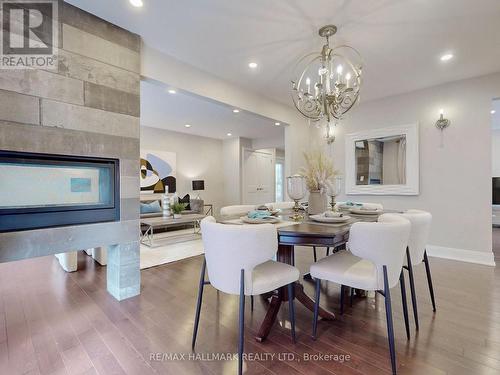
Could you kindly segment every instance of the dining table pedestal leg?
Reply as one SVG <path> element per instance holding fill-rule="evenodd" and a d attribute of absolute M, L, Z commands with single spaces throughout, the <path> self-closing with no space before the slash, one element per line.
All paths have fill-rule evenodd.
<path fill-rule="evenodd" d="M 277 294 L 272 297 L 268 307 L 268 309 L 264 319 L 260 326 L 259 331 L 255 339 L 259 342 L 263 342 L 267 337 L 271 329 L 275 322 L 280 308 L 283 301 L 281 295 Z"/>
<path fill-rule="evenodd" d="M 276 320 L 280 307 L 281 309 L 282 302 L 288 301 L 288 294 L 285 286 L 272 296 L 264 319 L 255 338 L 259 342 L 263 342 L 269 334 Z M 307 308 L 312 311 L 314 311 L 314 301 L 304 292 L 304 288 L 302 284 L 296 281 L 295 286 L 294 298 L 301 303 Z M 279 245 L 277 257 L 277 260 L 284 263 L 291 264 L 293 256 L 294 247 L 289 245 Z M 335 319 L 335 315 L 331 312 L 320 307 L 319 310 L 319 316 L 324 320 L 331 320 Z"/>

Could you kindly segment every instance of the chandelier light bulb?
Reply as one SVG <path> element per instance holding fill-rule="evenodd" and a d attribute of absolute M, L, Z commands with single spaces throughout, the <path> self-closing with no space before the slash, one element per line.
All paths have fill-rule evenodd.
<path fill-rule="evenodd" d="M 447 54 L 445 54 L 441 56 L 440 60 L 443 61 L 447 61 L 451 60 L 454 56 L 453 54 L 449 53 Z"/>
<path fill-rule="evenodd" d="M 342 65 L 338 65 L 336 69 L 337 73 L 340 75 L 342 75 L 343 70 L 343 66 Z"/>
<path fill-rule="evenodd" d="M 439 112 L 440 115 L 444 115 L 444 109 L 440 109 Z"/>
<path fill-rule="evenodd" d="M 348 82 L 351 78 L 351 73 L 347 73 L 345 77 Z"/>
<path fill-rule="evenodd" d="M 130 4 L 135 7 L 139 7 L 138 8 L 143 6 L 143 1 L 141 0 L 129 0 Z"/>

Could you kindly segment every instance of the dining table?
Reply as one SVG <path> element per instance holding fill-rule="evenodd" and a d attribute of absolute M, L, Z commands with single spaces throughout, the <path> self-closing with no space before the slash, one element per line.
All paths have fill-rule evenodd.
<path fill-rule="evenodd" d="M 313 221 L 306 213 L 304 219 L 298 222 L 290 221 L 289 216 L 284 214 L 280 216 L 280 221 L 276 223 L 278 239 L 277 261 L 292 265 L 295 265 L 295 246 L 304 246 L 312 249 L 314 247 L 329 247 L 333 249 L 337 249 L 345 245 L 348 240 L 351 226 L 356 222 L 363 221 L 377 221 L 379 214 L 373 215 L 357 215 L 346 213 L 351 218 L 343 223 L 326 223 Z M 259 342 L 263 342 L 269 334 L 277 318 L 278 314 L 283 302 L 287 302 L 289 297 L 286 286 L 267 296 L 270 298 L 266 313 L 255 339 Z M 308 309 L 314 311 L 314 300 L 306 294 L 302 283 L 300 280 L 295 283 L 294 298 Z M 335 319 L 335 314 L 321 307 L 319 309 L 319 316 L 324 320 L 331 320 Z M 244 225 L 245 223 L 237 219 L 224 222 L 230 224 L 237 224 Z M 250 225 L 259 225 L 257 224 L 247 224 Z"/>

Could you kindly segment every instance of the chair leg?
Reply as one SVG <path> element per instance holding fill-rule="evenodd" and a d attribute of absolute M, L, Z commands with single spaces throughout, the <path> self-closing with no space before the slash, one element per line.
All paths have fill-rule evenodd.
<path fill-rule="evenodd" d="M 343 285 L 341 285 L 340 300 L 340 314 L 343 315 L 344 311 L 344 304 L 345 286 Z"/>
<path fill-rule="evenodd" d="M 411 297 L 414 315 L 414 317 L 416 329 L 418 332 L 419 328 L 418 310 L 417 303 L 416 294 L 414 281 L 414 277 L 412 264 L 410 254 L 408 246 L 406 251 L 407 257 L 407 262 L 409 277 L 410 285 Z"/>
<path fill-rule="evenodd" d="M 327 247 L 326 252 L 326 256 L 329 256 L 330 252 L 330 247 Z"/>
<path fill-rule="evenodd" d="M 409 320 L 408 313 L 407 300 L 405 282 L 404 276 L 404 272 L 402 269 L 400 276 L 400 285 L 402 301 L 403 310 L 405 325 L 407 338 L 408 340 L 410 339 L 410 335 Z"/>
<path fill-rule="evenodd" d="M 291 325 L 291 329 L 292 341 L 294 343 L 296 343 L 295 321 L 294 297 L 295 291 L 295 283 L 292 283 L 288 284 L 288 288 L 289 310 L 289 317 Z"/>
<path fill-rule="evenodd" d="M 251 299 L 251 310 L 253 313 L 254 309 L 254 297 L 252 294 Z"/>
<path fill-rule="evenodd" d="M 353 301 L 355 289 L 351 287 L 350 290 L 350 306 L 352 309 L 353 305 Z"/>
<path fill-rule="evenodd" d="M 424 251 L 424 262 L 426 270 L 428 284 L 432 303 L 433 307 L 433 311 L 436 312 L 436 308 L 434 292 L 433 287 L 431 274 L 429 262 L 428 257 L 426 251 Z"/>
<path fill-rule="evenodd" d="M 314 262 L 317 262 L 317 258 L 316 247 L 314 246 L 313 248 Z"/>
<path fill-rule="evenodd" d="M 393 324 L 392 314 L 391 299 L 390 291 L 388 281 L 387 271 L 387 267 L 383 265 L 384 283 L 384 288 L 385 304 L 387 325 L 388 337 L 391 362 L 392 371 L 393 375 L 396 375 L 396 359 L 395 344 Z"/>
<path fill-rule="evenodd" d="M 322 281 L 318 278 L 316 279 L 315 298 L 314 310 L 313 323 L 313 329 L 312 336 L 313 340 L 316 340 L 317 325 L 319 309 L 320 295 L 320 281 Z"/>
<path fill-rule="evenodd" d="M 200 315 L 201 311 L 203 293 L 204 289 L 204 283 L 206 267 L 206 261 L 204 258 L 202 266 L 199 283 L 199 287 L 198 294 L 196 311 L 195 316 L 195 322 L 193 331 L 192 342 L 192 349 L 194 349 L 196 341 Z"/>
<path fill-rule="evenodd" d="M 240 283 L 239 318 L 239 333 L 238 356 L 238 374 L 241 375 L 243 368 L 243 362 L 244 340 L 244 319 L 245 299 L 244 276 L 244 269 L 241 270 Z"/>

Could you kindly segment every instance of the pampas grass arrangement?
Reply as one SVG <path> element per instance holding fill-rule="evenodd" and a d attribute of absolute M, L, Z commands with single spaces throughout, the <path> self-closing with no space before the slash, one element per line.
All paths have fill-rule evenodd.
<path fill-rule="evenodd" d="M 307 187 L 309 191 L 319 191 L 321 194 L 326 193 L 327 189 L 332 187 L 334 177 L 338 174 L 334 167 L 333 160 L 320 151 L 313 151 L 304 153 L 304 157 L 307 165 L 300 170 L 300 174 L 305 177 Z"/>

